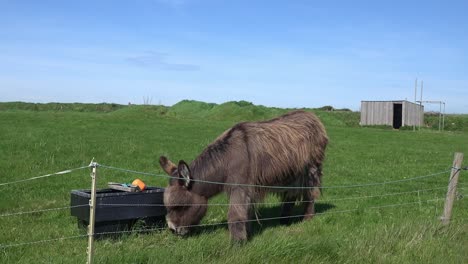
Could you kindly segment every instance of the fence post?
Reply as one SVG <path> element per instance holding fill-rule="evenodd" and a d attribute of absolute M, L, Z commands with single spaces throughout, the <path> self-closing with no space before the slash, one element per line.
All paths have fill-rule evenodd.
<path fill-rule="evenodd" d="M 443 216 L 442 214 L 441 220 L 443 225 L 448 225 L 450 221 L 452 213 L 453 204 L 456 193 L 456 189 L 460 173 L 463 160 L 463 153 L 459 153 L 457 152 L 454 156 L 453 167 L 451 171 L 446 199 L 444 209 Z"/>
<path fill-rule="evenodd" d="M 93 263 L 94 251 L 94 243 L 95 221 L 95 217 L 96 195 L 96 184 L 97 170 L 98 164 L 93 160 L 90 165 L 92 169 L 91 176 L 92 180 L 91 193 L 91 198 L 89 201 L 90 212 L 89 216 L 88 235 L 88 239 L 87 262 L 88 264 L 92 264 Z"/>

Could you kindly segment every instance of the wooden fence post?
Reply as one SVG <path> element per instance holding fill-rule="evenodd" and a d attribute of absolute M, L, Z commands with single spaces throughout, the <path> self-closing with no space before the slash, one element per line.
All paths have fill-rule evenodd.
<path fill-rule="evenodd" d="M 91 178 L 92 178 L 91 194 L 91 198 L 89 201 L 90 213 L 89 217 L 88 234 L 88 248 L 87 252 L 88 256 L 87 261 L 88 264 L 92 264 L 93 263 L 94 253 L 94 242 L 95 222 L 95 218 L 96 196 L 96 186 L 97 168 L 98 164 L 93 160 L 90 165 L 92 168 Z"/>
<path fill-rule="evenodd" d="M 453 167 L 451 171 L 446 199 L 444 209 L 443 216 L 442 214 L 441 220 L 443 225 L 448 225 L 450 221 L 451 218 L 453 205 L 456 193 L 456 189 L 460 173 L 463 160 L 463 153 L 455 153 L 453 164 Z"/>

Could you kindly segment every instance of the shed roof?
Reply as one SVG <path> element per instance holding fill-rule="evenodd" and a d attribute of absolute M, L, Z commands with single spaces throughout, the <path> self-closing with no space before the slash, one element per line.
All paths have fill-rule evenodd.
<path fill-rule="evenodd" d="M 407 100 L 363 100 L 360 102 L 394 102 L 392 103 L 400 102 L 404 102 L 412 104 L 419 105 L 418 103 L 411 102 Z"/>

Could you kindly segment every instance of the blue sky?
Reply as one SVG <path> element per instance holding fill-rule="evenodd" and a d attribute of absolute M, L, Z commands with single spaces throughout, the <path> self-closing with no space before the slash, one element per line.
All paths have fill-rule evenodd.
<path fill-rule="evenodd" d="M 171 105 L 183 99 L 190 99 L 219 103 L 234 100 L 245 100 L 269 106 L 290 107 L 317 107 L 328 105 L 359 110 L 360 100 L 373 100 L 414 99 L 414 78 L 424 79 L 424 100 L 446 100 L 447 112 L 468 113 L 468 2 L 430 1 L 212 1 L 205 0 L 97 1 L 0 1 L 0 101 L 57 102 L 90 102 L 143 103 L 143 97 L 152 98 L 152 103 Z"/>

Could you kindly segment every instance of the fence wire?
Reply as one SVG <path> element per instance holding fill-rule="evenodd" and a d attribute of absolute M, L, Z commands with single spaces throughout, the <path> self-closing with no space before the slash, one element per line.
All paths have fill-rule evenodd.
<path fill-rule="evenodd" d="M 237 221 L 229 221 L 217 223 L 213 223 L 193 225 L 181 226 L 179 227 L 182 228 L 204 227 L 231 224 L 242 223 L 276 220 L 292 218 L 302 218 L 306 216 L 320 216 L 330 214 L 335 214 L 355 212 L 360 210 L 365 211 L 365 209 L 373 209 L 371 210 L 386 208 L 401 206 L 407 206 L 419 204 L 423 202 L 433 202 L 443 200 L 446 198 L 437 198 L 423 201 L 417 201 L 405 203 L 392 204 L 386 205 L 369 207 L 365 208 L 358 208 L 338 211 L 326 212 L 311 214 L 294 215 L 288 216 L 273 217 L 256 219 L 252 219 Z M 166 230 L 168 227 L 161 227 L 159 228 L 146 229 L 128 230 L 96 233 L 93 235 L 110 235 L 115 234 L 148 232 L 151 231 Z"/>
<path fill-rule="evenodd" d="M 171 204 L 171 206 L 201 206 L 205 205 L 210 206 L 222 206 L 237 205 L 241 206 L 244 205 L 267 205 L 290 204 L 302 203 L 313 202 L 320 202 L 318 203 L 330 202 L 348 200 L 365 199 L 370 198 L 375 198 L 392 196 L 408 194 L 418 193 L 436 190 L 442 190 L 447 188 L 447 186 L 438 187 L 427 189 L 422 189 L 413 191 L 399 192 L 388 193 L 379 195 L 357 196 L 344 198 L 330 199 L 305 200 L 293 201 L 289 201 L 281 202 L 283 201 L 271 202 L 265 202 L 243 203 L 219 203 L 197 204 Z M 120 203 L 118 204 L 98 203 L 97 206 L 110 207 L 165 207 L 165 204 L 124 204 Z"/>
<path fill-rule="evenodd" d="M 88 237 L 88 235 L 76 235 L 74 236 L 63 237 L 57 238 L 49 239 L 34 241 L 28 242 L 16 243 L 4 245 L 0 245 L 0 249 L 8 249 L 8 248 L 24 246 L 38 244 L 42 243 L 46 243 L 60 241 L 71 239 L 86 237 Z"/>
<path fill-rule="evenodd" d="M 71 173 L 71 172 L 87 168 L 89 168 L 89 164 L 88 166 L 84 166 L 76 168 L 66 170 L 58 172 L 52 173 L 34 177 L 29 178 L 10 182 L 0 183 L 0 186 L 4 186 L 13 184 L 25 182 L 33 180 L 45 178 L 57 175 L 61 175 Z"/>
<path fill-rule="evenodd" d="M 0 214 L 0 217 L 5 217 L 21 215 L 27 214 L 31 214 L 43 212 L 55 211 L 69 209 L 74 208 L 85 207 L 90 206 L 87 204 L 84 204 L 80 205 L 70 206 L 51 208 L 43 209 L 28 211 L 16 212 L 10 213 Z"/>
<path fill-rule="evenodd" d="M 318 187 L 296 186 L 272 186 L 252 184 L 231 183 L 203 180 L 195 179 L 191 179 L 191 181 L 196 182 L 209 184 L 222 185 L 232 186 L 249 187 L 261 188 L 276 189 L 311 189 L 318 188 L 322 189 L 345 188 L 350 188 L 365 187 L 383 185 L 391 184 L 409 181 L 415 180 L 419 179 L 430 178 L 444 174 L 453 170 L 451 169 L 442 171 L 435 173 L 403 179 L 388 181 L 380 182 L 349 185 L 325 186 Z M 98 164 L 98 167 L 129 173 L 152 176 L 167 178 L 179 179 L 179 178 L 167 175 L 161 174 L 157 174 L 126 169 L 100 164 Z"/>

